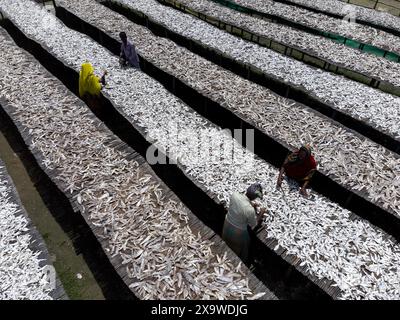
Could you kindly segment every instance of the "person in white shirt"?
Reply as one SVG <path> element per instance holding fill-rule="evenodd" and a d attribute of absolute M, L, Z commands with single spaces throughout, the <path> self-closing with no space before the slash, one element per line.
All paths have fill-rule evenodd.
<path fill-rule="evenodd" d="M 260 209 L 257 214 L 257 206 L 253 201 L 258 198 L 263 199 L 262 186 L 259 184 L 253 184 L 247 189 L 246 194 L 235 192 L 232 195 L 230 199 L 230 203 L 227 215 L 226 215 L 224 224 L 222 238 L 237 255 L 245 262 L 247 262 L 249 256 L 250 236 L 248 230 L 248 226 L 254 230 L 261 225 L 263 216 L 266 212 L 265 208 Z"/>

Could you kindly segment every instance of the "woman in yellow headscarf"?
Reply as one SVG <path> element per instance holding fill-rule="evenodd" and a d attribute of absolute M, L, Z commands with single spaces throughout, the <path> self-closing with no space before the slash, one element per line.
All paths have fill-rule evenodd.
<path fill-rule="evenodd" d="M 79 94 L 82 99 L 92 107 L 96 104 L 101 91 L 102 87 L 105 83 L 105 79 L 106 71 L 101 78 L 97 77 L 94 73 L 94 67 L 88 62 L 82 63 L 79 79 Z"/>

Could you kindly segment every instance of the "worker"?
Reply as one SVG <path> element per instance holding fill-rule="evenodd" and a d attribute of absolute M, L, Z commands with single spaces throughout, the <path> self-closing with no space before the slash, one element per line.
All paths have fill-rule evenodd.
<path fill-rule="evenodd" d="M 248 262 L 250 242 L 250 235 L 248 230 L 248 226 L 254 230 L 261 225 L 263 216 L 267 212 L 265 208 L 260 209 L 258 214 L 257 212 L 258 206 L 253 202 L 258 198 L 262 199 L 263 197 L 261 185 L 256 183 L 250 186 L 247 190 L 245 195 L 238 192 L 234 192 L 231 197 L 228 212 L 225 219 L 222 238 L 229 246 L 244 262 Z"/>
<path fill-rule="evenodd" d="M 122 67 L 126 67 L 126 66 L 135 68 L 140 70 L 139 59 L 134 45 L 128 41 L 127 36 L 125 32 L 121 32 L 120 34 L 120 38 L 122 42 L 121 46 L 120 55 L 120 64 Z"/>
<path fill-rule="evenodd" d="M 317 163 L 313 157 L 311 147 L 308 145 L 304 145 L 298 150 L 292 153 L 286 158 L 282 167 L 279 174 L 277 185 L 280 189 L 284 174 L 288 177 L 294 180 L 301 184 L 300 192 L 303 196 L 308 197 L 306 189 L 310 182 L 312 177 L 315 172 L 317 167 Z"/>
<path fill-rule="evenodd" d="M 105 76 L 108 74 L 106 70 L 101 78 L 100 78 L 95 75 L 93 66 L 88 62 L 82 64 L 80 73 L 79 78 L 79 94 L 82 99 L 87 103 L 90 108 L 97 108 L 101 105 L 100 100 L 100 94 L 102 87 L 106 84 L 105 80 Z"/>

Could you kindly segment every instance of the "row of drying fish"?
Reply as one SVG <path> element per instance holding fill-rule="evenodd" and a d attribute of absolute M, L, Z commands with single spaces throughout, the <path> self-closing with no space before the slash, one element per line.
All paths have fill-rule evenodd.
<path fill-rule="evenodd" d="M 67 0 L 57 0 L 57 5 L 62 6 L 85 21 L 102 30 L 118 41 L 120 30 L 124 30 L 135 44 L 140 55 L 156 66 L 179 79 L 212 100 L 228 108 L 257 127 L 270 136 L 294 149 L 302 142 L 312 142 L 319 162 L 319 169 L 341 184 L 362 192 L 372 201 L 390 210 L 400 216 L 400 158 L 381 146 L 340 127 L 325 117 L 320 116 L 308 108 L 278 96 L 264 88 L 240 77 L 196 55 L 184 48 L 167 39 L 155 36 L 147 29 L 134 23 L 93 0 L 82 0 L 74 2 Z"/>
<path fill-rule="evenodd" d="M 121 70 L 118 66 L 118 59 L 85 36 L 68 29 L 60 23 L 56 23 L 50 33 L 39 24 L 43 13 L 39 7 L 28 1 L 17 0 L 11 5 L 4 0 L 0 0 L 0 6 L 17 25 L 30 37 L 35 39 L 48 47 L 52 54 L 67 62 L 78 71 L 83 57 L 90 59 L 98 71 L 107 68 L 109 72 L 109 87 L 104 90 L 115 105 L 132 123 L 145 130 L 147 139 L 166 152 L 192 180 L 202 186 L 228 206 L 230 194 L 235 191 L 243 191 L 251 183 L 258 180 L 264 184 L 265 196 L 263 204 L 270 210 L 264 221 L 267 237 L 276 239 L 281 247 L 285 248 L 289 254 L 297 256 L 309 273 L 317 277 L 332 280 L 342 291 L 341 298 L 396 299 L 400 298 L 398 265 L 400 261 L 400 246 L 381 231 L 375 229 L 367 222 L 363 220 L 353 221 L 350 217 L 350 212 L 331 202 L 317 194 L 308 199 L 299 196 L 291 184 L 283 184 L 284 193 L 275 189 L 278 171 L 243 148 L 222 129 L 214 126 L 194 112 L 170 93 L 161 85 L 141 72 L 130 70 Z M 50 140 L 64 145 L 71 133 L 61 133 L 57 131 Z M 112 191 L 104 190 L 94 195 L 109 201 Z M 115 219 L 115 214 L 99 210 L 99 217 L 106 219 Z M 110 170 L 115 173 L 109 180 L 119 179 L 114 175 L 120 170 L 125 170 L 126 166 L 119 164 Z M 121 210 L 126 203 L 118 203 L 107 207 L 111 210 Z M 94 145 L 92 136 L 86 139 L 89 147 Z M 223 149 L 223 152 L 209 154 L 210 150 L 216 151 Z M 75 176 L 79 176 L 79 169 L 75 168 Z M 90 155 L 96 157 L 99 153 L 98 151 Z M 46 109 L 45 116 L 52 115 Z M 82 200 L 90 194 L 84 193 Z M 68 144 L 69 149 L 77 147 Z M 80 153 L 86 153 L 86 146 Z M 98 182 L 96 187 L 105 185 Z M 50 163 L 57 163 L 55 158 Z M 91 157 L 87 164 L 93 162 Z M 74 121 L 79 121 L 75 115 Z M 78 185 L 81 179 L 76 179 Z"/>
<path fill-rule="evenodd" d="M 244 268 L 227 257 L 215 254 L 213 242 L 189 229 L 189 212 L 179 201 L 164 196 L 165 188 L 149 172 L 135 161 L 126 160 L 126 154 L 108 146 L 113 135 L 101 124 L 92 118 L 86 106 L 64 87 L 60 82 L 50 75 L 35 61 L 2 34 L 0 38 L 0 97 L 6 99 L 12 110 L 12 119 L 26 131 L 32 139 L 29 146 L 32 150 L 40 153 L 46 170 L 52 172 L 62 191 L 67 194 L 77 193 L 76 199 L 82 213 L 97 230 L 97 236 L 107 240 L 106 252 L 112 257 L 119 257 L 130 279 L 130 287 L 140 299 L 241 299 L 254 297 Z M 27 14 L 37 20 L 40 7 L 24 0 L 12 4 L 18 6 L 21 19 Z M 79 54 L 79 48 L 69 54 Z M 49 39 L 57 36 L 50 34 Z M 67 36 L 65 40 L 73 40 Z"/>
<path fill-rule="evenodd" d="M 17 201 L 13 200 L 18 197 L 13 186 L 1 161 L 0 162 L 0 300 L 51 300 L 51 294 L 52 288 L 44 266 L 40 257 L 41 252 L 37 251 L 33 251 L 30 247 L 34 242 L 29 234 L 30 226 L 27 216 L 22 213 L 23 209 Z"/>
<path fill-rule="evenodd" d="M 364 25 L 353 23 L 351 21 L 331 17 L 324 14 L 314 12 L 294 6 L 284 4 L 270 0 L 230 0 L 232 2 L 251 9 L 264 13 L 277 16 L 287 20 L 295 22 L 320 31 L 342 36 L 351 39 L 396 53 L 400 55 L 400 38 L 392 34 Z"/>
<path fill-rule="evenodd" d="M 306 6 L 312 8 L 320 10 L 328 13 L 332 13 L 337 15 L 344 16 L 349 15 L 351 12 L 357 20 L 361 20 L 373 23 L 377 25 L 400 31 L 400 18 L 389 13 L 359 6 L 347 3 L 348 0 L 288 0 L 291 2 Z"/>
<path fill-rule="evenodd" d="M 343 44 L 339 44 L 324 37 L 302 32 L 293 28 L 280 24 L 272 23 L 265 20 L 256 18 L 215 3 L 211 0 L 180 0 L 175 2 L 183 4 L 196 12 L 202 13 L 223 22 L 231 24 L 249 31 L 257 35 L 263 36 L 283 44 L 313 55 L 331 63 L 345 68 L 359 72 L 368 76 L 388 82 L 395 86 L 400 86 L 400 80 L 398 76 L 400 73 L 400 64 L 381 57 L 354 49 Z"/>
<path fill-rule="evenodd" d="M 400 139 L 400 98 L 377 90 L 368 86 L 322 70 L 311 67 L 303 63 L 253 43 L 245 41 L 192 16 L 162 5 L 155 0 L 113 0 L 145 14 L 152 19 L 186 38 L 195 40 L 205 46 L 222 53 L 241 63 L 255 67 L 265 73 L 297 87 L 302 87 L 311 95 L 353 117 L 366 122 L 372 126 L 395 137 Z"/>

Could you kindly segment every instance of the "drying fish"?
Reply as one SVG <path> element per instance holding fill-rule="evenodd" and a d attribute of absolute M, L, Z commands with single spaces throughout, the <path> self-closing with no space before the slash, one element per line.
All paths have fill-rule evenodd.
<path fill-rule="evenodd" d="M 373 78 L 385 81 L 395 86 L 400 86 L 400 80 L 398 76 L 400 73 L 400 64 L 378 56 L 360 51 L 345 45 L 337 43 L 327 38 L 300 31 L 290 27 L 280 24 L 272 23 L 234 10 L 215 3 L 211 0 L 178 0 L 174 4 L 182 4 L 193 11 L 207 15 L 225 23 L 231 24 L 258 35 L 266 37 L 285 45 L 315 56 L 329 62 L 334 65 L 356 71 L 369 76 Z"/>
<path fill-rule="evenodd" d="M 281 17 L 287 20 L 290 20 L 323 32 L 327 32 L 359 41 L 359 42 L 368 44 L 390 51 L 400 54 L 400 45 L 399 38 L 391 34 L 368 26 L 355 23 L 350 23 L 343 21 L 343 19 L 331 17 L 327 15 L 318 13 L 298 7 L 277 2 L 270 0 L 232 0 L 230 1 L 242 6 L 253 9 L 257 11 Z M 349 13 L 347 11 L 345 15 Z"/>
<path fill-rule="evenodd" d="M 337 15 L 344 16 L 350 12 L 350 11 L 354 12 L 356 19 L 371 22 L 378 25 L 400 31 L 400 18 L 387 12 L 380 11 L 351 4 L 346 0 L 288 0 L 291 2 L 303 5 L 312 8 L 320 10 L 328 13 L 332 13 Z"/>
<path fill-rule="evenodd" d="M 282 192 L 276 189 L 277 170 L 242 147 L 222 130 L 196 114 L 160 84 L 141 72 L 126 72 L 118 67 L 118 59 L 87 37 L 68 29 L 60 23 L 52 32 L 52 37 L 36 23 L 41 13 L 38 6 L 29 1 L 18 0 L 11 3 L 1 0 L 0 7 L 27 35 L 47 46 L 51 53 L 78 71 L 82 56 L 89 57 L 97 69 L 110 71 L 109 83 L 117 82 L 124 85 L 112 86 L 105 91 L 116 107 L 130 121 L 144 130 L 147 138 L 178 160 L 178 165 L 186 174 L 227 205 L 232 192 L 242 190 L 255 181 L 262 181 L 267 195 L 262 204 L 270 210 L 265 219 L 265 229 L 268 238 L 277 240 L 280 246 L 299 260 L 312 276 L 333 281 L 341 291 L 340 298 L 363 299 L 396 299 L 400 297 L 397 267 L 400 262 L 400 245 L 364 220 L 354 220 L 348 211 L 315 193 L 312 200 L 299 197 L 290 185 L 283 185 L 286 199 L 292 206 L 285 205 Z M 215 256 L 205 258 L 211 262 L 210 278 L 196 272 L 207 266 L 180 268 L 191 265 L 188 259 L 204 261 L 203 254 L 209 252 L 206 246 L 196 250 L 191 249 L 200 239 L 192 234 L 186 235 L 180 227 L 178 232 L 172 231 L 179 222 L 179 205 L 166 199 L 162 210 L 150 205 L 151 217 L 135 205 L 142 200 L 139 191 L 146 185 L 140 185 L 138 178 L 144 178 L 138 168 L 116 156 L 114 151 L 108 149 L 101 154 L 95 146 L 107 139 L 88 120 L 79 103 L 61 104 L 57 108 L 45 105 L 38 96 L 36 108 L 32 108 L 32 94 L 20 98 L 19 86 L 30 83 L 6 75 L 15 69 L 4 62 L 6 72 L 0 77 L 0 91 L 6 92 L 18 111 L 14 116 L 33 132 L 35 144 L 61 173 L 59 177 L 64 183 L 79 191 L 92 221 L 109 227 L 106 238 L 113 242 L 113 233 L 119 232 L 112 246 L 118 251 L 126 244 L 126 254 L 143 250 L 138 262 L 127 265 L 130 274 L 137 278 L 141 298 L 197 297 L 197 285 L 204 287 L 203 298 L 215 297 L 226 293 L 212 288 L 221 288 L 226 283 L 217 281 L 222 272 L 212 266 L 220 266 Z M 209 150 L 218 150 L 222 145 L 233 152 L 212 160 L 201 152 L 202 145 L 197 136 L 207 137 Z M 130 214 L 110 203 L 98 200 L 105 192 L 120 197 L 132 197 L 124 201 L 131 210 Z M 159 262 L 163 260 L 176 261 L 175 267 L 182 271 L 172 275 L 175 286 L 171 287 L 169 280 L 158 284 L 164 277 L 166 265 Z M 241 278 L 244 282 L 236 281 L 242 290 L 229 290 L 230 295 L 252 296 L 246 289 L 246 279 Z M 380 275 L 365 275 L 365 265 L 371 265 L 373 258 L 379 266 Z M 32 86 L 32 92 L 50 90 L 51 85 Z M 154 1 L 139 2 L 145 8 L 158 7 Z M 222 259 L 222 266 L 233 271 L 236 267 Z M 163 251 L 163 236 L 172 245 Z M 178 131 L 178 139 L 170 139 L 169 133 Z M 3 61 L 20 58 L 13 51 L 11 56 Z M 230 271 L 223 273 L 224 278 L 231 277 Z M 155 198 L 153 189 L 147 199 Z M 40 116 L 32 118 L 32 109 Z M 35 70 L 30 64 L 23 69 Z M 43 137 L 43 128 L 50 131 Z M 66 160 L 61 160 L 60 153 L 65 155 Z M 108 181 L 107 186 L 102 185 L 100 181 Z M 354 259 L 355 246 L 359 252 Z M 70 112 L 62 114 L 63 107 Z M 179 16 L 175 24 L 181 25 Z M 166 17 L 167 9 L 162 7 Z M 97 166 L 89 166 L 96 161 Z M 151 234 L 154 239 L 146 239 Z"/>
<path fill-rule="evenodd" d="M 218 264 L 213 242 L 192 231 L 189 226 L 187 209 L 178 201 L 163 196 L 165 188 L 148 173 L 147 169 L 136 162 L 126 160 L 127 154 L 108 146 L 111 133 L 96 121 L 80 100 L 67 90 L 59 81 L 52 77 L 35 61 L 13 43 L 0 30 L 0 95 L 12 109 L 12 119 L 30 135 L 29 146 L 44 159 L 42 164 L 46 170 L 53 170 L 61 190 L 67 193 L 78 193 L 76 199 L 82 209 L 83 214 L 98 230 L 96 234 L 107 242 L 105 252 L 112 257 L 120 255 L 130 277 L 130 284 L 139 298 L 146 299 L 245 299 L 258 294 L 250 288 L 244 267 L 233 263 L 231 259 L 224 256 Z M 236 286 L 227 287 L 225 279 L 212 269 L 211 265 L 219 265 L 224 274 L 229 274 Z M 40 6 L 29 7 L 30 1 L 24 2 L 33 16 Z M 14 221 L 0 218 L 0 230 L 4 220 L 8 225 L 18 224 L 18 220 Z M 186 273 L 190 275 L 191 283 L 178 280 Z M 3 250 L 0 250 L 0 280 L 2 275 Z M 30 279 L 37 279 L 40 275 L 38 267 L 35 275 L 30 275 Z M 10 281 L 1 281 L 0 285 L 8 285 Z M 0 210 L 1 218 L 8 211 Z M 10 250 L 14 247 L 8 245 L 5 250 Z M 141 206 L 136 205 L 141 200 Z"/>
<path fill-rule="evenodd" d="M 244 79 L 202 58 L 166 39 L 154 35 L 147 29 L 134 23 L 93 0 L 72 1 L 68 0 L 57 0 L 57 5 L 62 6 L 85 21 L 97 27 L 119 41 L 119 30 L 125 30 L 132 38 L 140 54 L 154 65 L 177 78 L 205 96 L 238 114 L 244 119 L 278 141 L 282 141 L 294 149 L 298 146 L 299 142 L 312 142 L 319 161 L 319 170 L 338 182 L 356 191 L 363 190 L 370 200 L 388 208 L 400 217 L 400 184 L 395 184 L 396 178 L 400 176 L 400 158 L 388 150 L 333 123 L 330 119 L 320 116 L 311 109 L 278 96 L 267 89 Z M 187 4 L 189 0 L 180 0 Z M 370 175 L 376 179 L 369 179 Z"/>
<path fill-rule="evenodd" d="M 297 87 L 303 88 L 308 94 L 345 113 L 356 119 L 366 122 L 378 130 L 388 134 L 396 139 L 400 139 L 400 98 L 383 92 L 368 86 L 322 70 L 311 67 L 299 61 L 287 57 L 272 50 L 241 39 L 216 28 L 207 23 L 196 18 L 160 4 L 155 0 L 113 0 L 137 11 L 144 13 L 151 19 L 171 30 L 187 38 L 192 39 L 206 47 L 223 53 L 234 60 L 253 67 L 266 74 Z"/>
<path fill-rule="evenodd" d="M 39 257 L 40 251 L 35 252 L 29 248 L 34 243 L 28 232 L 30 228 L 28 218 L 20 212 L 24 209 L 14 200 L 17 196 L 1 161 L 0 162 L 0 300 L 51 300 L 52 298 L 50 294 L 52 290 L 47 279 L 45 268 Z"/>

